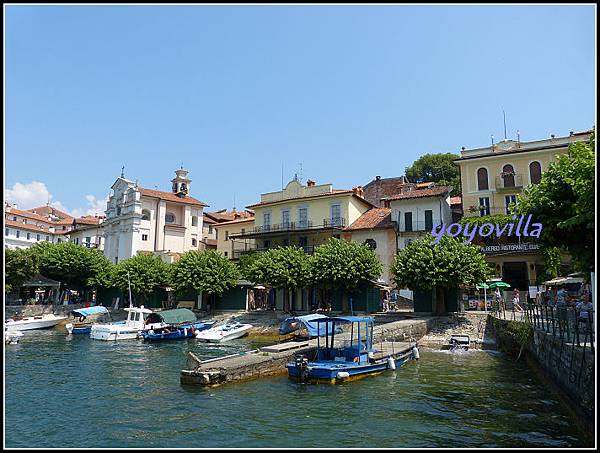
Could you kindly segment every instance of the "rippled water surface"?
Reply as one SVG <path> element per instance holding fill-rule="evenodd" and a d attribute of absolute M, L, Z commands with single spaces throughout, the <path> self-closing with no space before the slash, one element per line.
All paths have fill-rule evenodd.
<path fill-rule="evenodd" d="M 290 382 L 285 375 L 213 388 L 182 387 L 179 382 L 179 370 L 185 367 L 187 351 L 193 351 L 203 359 L 251 349 L 260 345 L 254 340 L 242 339 L 218 346 L 208 346 L 191 340 L 149 344 L 134 340 L 111 343 L 91 340 L 86 336 L 66 336 L 58 329 L 44 331 L 26 332 L 19 345 L 7 345 L 5 349 L 5 441 L 7 447 L 367 447 L 579 446 L 585 444 L 578 431 L 550 391 L 532 377 L 526 365 L 513 362 L 499 354 L 476 351 L 460 354 L 421 351 L 421 361 L 412 361 L 396 371 L 341 385 L 303 385 Z"/>

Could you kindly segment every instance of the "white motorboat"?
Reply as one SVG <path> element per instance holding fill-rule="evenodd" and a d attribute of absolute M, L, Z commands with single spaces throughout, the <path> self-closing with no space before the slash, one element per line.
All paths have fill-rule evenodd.
<path fill-rule="evenodd" d="M 5 320 L 5 329 L 8 331 L 18 331 L 49 328 L 52 327 L 68 317 L 64 316 L 57 316 L 53 314 L 45 314 L 40 316 L 20 317 L 15 317 Z"/>
<path fill-rule="evenodd" d="M 5 331 L 4 338 L 5 336 L 5 344 L 17 344 L 20 338 L 24 336 L 24 334 L 20 331 Z"/>
<path fill-rule="evenodd" d="M 244 324 L 234 321 L 221 326 L 196 332 L 196 338 L 202 341 L 213 342 L 223 342 L 242 337 L 247 334 L 250 329 L 254 326 L 250 324 Z"/>
<path fill-rule="evenodd" d="M 107 324 L 95 324 L 91 326 L 90 338 L 98 340 L 110 341 L 132 339 L 140 338 L 142 330 L 156 329 L 164 327 L 162 323 L 154 324 L 146 324 L 147 317 L 154 311 L 142 307 L 133 307 L 125 308 L 128 314 L 126 321 Z"/>

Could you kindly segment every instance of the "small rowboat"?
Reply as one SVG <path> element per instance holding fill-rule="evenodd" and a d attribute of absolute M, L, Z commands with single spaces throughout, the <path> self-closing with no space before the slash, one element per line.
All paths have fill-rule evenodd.
<path fill-rule="evenodd" d="M 88 318 L 92 316 L 101 316 L 109 313 L 107 309 L 103 306 L 94 306 L 92 307 L 81 308 L 72 311 L 72 316 L 77 319 L 77 321 L 69 322 L 64 326 L 69 334 L 90 334 L 94 321 Z M 124 325 L 124 322 L 120 323 Z"/>
<path fill-rule="evenodd" d="M 146 331 L 142 333 L 144 340 L 149 341 L 157 341 L 181 339 L 190 338 L 194 337 L 195 333 L 202 330 L 208 329 L 214 325 L 216 321 L 211 320 L 209 321 L 201 321 L 191 324 L 179 326 L 168 326 L 163 328 Z"/>

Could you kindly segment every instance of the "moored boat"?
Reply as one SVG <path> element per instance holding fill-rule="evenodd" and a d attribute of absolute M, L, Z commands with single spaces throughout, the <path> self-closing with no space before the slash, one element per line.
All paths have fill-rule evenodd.
<path fill-rule="evenodd" d="M 132 339 L 140 338 L 141 334 L 144 330 L 148 330 L 161 327 L 162 323 L 154 325 L 145 323 L 148 317 L 154 311 L 142 307 L 134 307 L 124 308 L 128 313 L 127 321 L 121 323 L 99 324 L 92 325 L 90 334 L 90 338 L 98 340 L 110 341 Z"/>
<path fill-rule="evenodd" d="M 408 344 L 408 347 L 378 351 L 373 348 L 373 338 L 374 320 L 370 317 L 336 317 L 317 319 L 319 326 L 317 338 L 317 348 L 314 360 L 309 360 L 308 356 L 302 355 L 296 356 L 295 361 L 287 364 L 289 378 L 303 382 L 318 382 L 337 383 L 381 373 L 389 369 L 394 370 L 412 358 L 418 359 L 418 350 L 415 344 Z M 335 344 L 335 337 L 340 325 L 350 325 L 350 340 L 338 340 L 338 345 Z M 320 332 L 325 329 L 325 335 L 321 338 Z"/>
<path fill-rule="evenodd" d="M 89 334 L 94 323 L 94 319 L 90 320 L 90 317 L 95 316 L 100 316 L 109 313 L 105 306 L 94 306 L 73 310 L 72 313 L 73 317 L 78 319 L 77 321 L 69 322 L 64 326 L 69 334 Z"/>
<path fill-rule="evenodd" d="M 40 316 L 20 317 L 16 317 L 10 318 L 5 321 L 5 330 L 10 331 L 19 331 L 39 329 L 43 329 L 53 327 L 63 320 L 68 318 L 65 316 L 57 316 L 53 314 L 45 314 Z"/>
<path fill-rule="evenodd" d="M 14 330 L 16 331 L 6 331 L 5 329 L 4 336 L 5 340 L 5 344 L 18 344 L 20 338 L 24 336 L 24 334 L 20 331 Z"/>
<path fill-rule="evenodd" d="M 224 325 L 201 331 L 196 332 L 196 338 L 202 341 L 218 343 L 228 341 L 242 337 L 248 334 L 248 331 L 254 327 L 250 324 L 243 324 L 236 321 L 230 321 Z"/>
<path fill-rule="evenodd" d="M 190 309 L 180 308 L 181 309 L 166 310 L 155 312 L 148 316 L 146 323 L 161 326 L 153 329 L 143 331 L 142 335 L 145 341 L 156 341 L 180 339 L 191 338 L 195 336 L 196 331 L 208 329 L 214 325 L 216 321 L 212 320 L 208 320 L 198 321 L 195 314 Z"/>

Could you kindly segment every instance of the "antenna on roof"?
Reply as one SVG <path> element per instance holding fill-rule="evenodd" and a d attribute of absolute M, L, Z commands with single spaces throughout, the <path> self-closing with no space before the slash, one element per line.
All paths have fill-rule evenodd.
<path fill-rule="evenodd" d="M 299 178 L 298 178 L 300 182 L 302 182 L 303 176 L 303 171 L 302 162 L 300 162 L 299 165 Z"/>
<path fill-rule="evenodd" d="M 507 138 L 506 121 L 506 117 L 504 109 L 503 111 L 504 127 L 504 139 L 506 142 Z"/>
<path fill-rule="evenodd" d="M 126 167 L 122 166 L 121 175 L 121 176 L 119 177 L 124 178 L 124 168 Z"/>
<path fill-rule="evenodd" d="M 492 147 L 494 147 L 494 135 L 493 134 L 491 135 Z"/>

